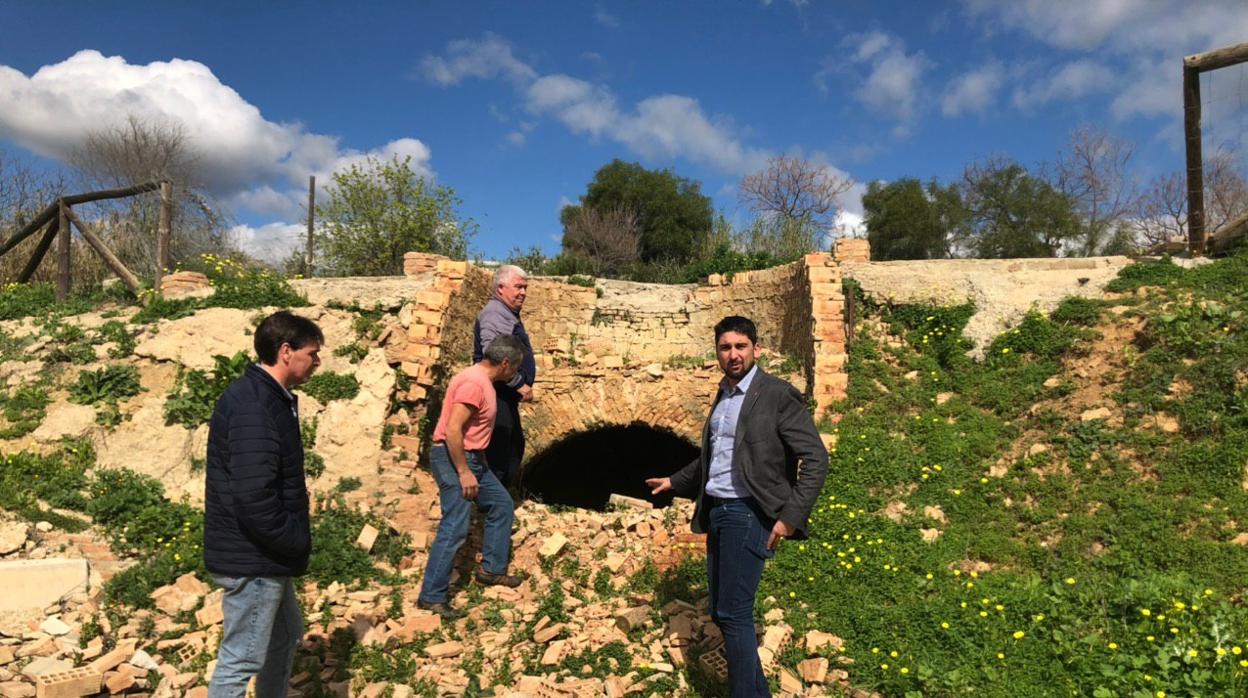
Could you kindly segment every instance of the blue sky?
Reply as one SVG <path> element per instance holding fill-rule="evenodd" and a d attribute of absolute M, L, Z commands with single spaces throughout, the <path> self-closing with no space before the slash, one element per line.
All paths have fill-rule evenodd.
<path fill-rule="evenodd" d="M 419 170 L 454 188 L 481 229 L 473 247 L 486 257 L 500 257 L 516 246 L 558 250 L 558 208 L 581 194 L 596 168 L 616 157 L 697 179 L 729 218 L 743 223 L 749 216 L 736 201 L 736 184 L 774 154 L 801 155 L 860 182 L 843 200 L 847 226 L 858 220 L 862 183 L 906 176 L 956 178 L 970 161 L 1000 154 L 1030 164 L 1053 159 L 1074 127 L 1092 124 L 1136 143 L 1133 171 L 1141 180 L 1182 167 L 1180 67 L 1183 55 L 1248 40 L 1248 1 L 1148 0 L 967 0 L 960 2 L 812 1 L 667 2 L 177 3 L 0 2 L 0 146 L 53 168 L 92 130 L 134 114 L 181 122 L 202 156 L 205 184 L 236 220 L 239 244 L 262 257 L 279 258 L 298 238 L 308 174 L 325 183 L 331 171 L 367 156 L 410 155 Z M 1248 80 L 1242 66 L 1208 78 L 1209 119 L 1218 142 L 1244 142 Z"/>

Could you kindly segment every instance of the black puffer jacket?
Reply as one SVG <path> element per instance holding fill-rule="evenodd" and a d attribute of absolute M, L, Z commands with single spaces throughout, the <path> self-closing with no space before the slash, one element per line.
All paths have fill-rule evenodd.
<path fill-rule="evenodd" d="M 297 403 L 272 377 L 257 365 L 248 365 L 243 376 L 231 384 L 217 404 L 210 423 L 206 471 L 204 554 L 207 571 L 226 576 L 295 576 L 306 572 L 310 550 L 309 508 L 298 419 L 296 415 Z"/>

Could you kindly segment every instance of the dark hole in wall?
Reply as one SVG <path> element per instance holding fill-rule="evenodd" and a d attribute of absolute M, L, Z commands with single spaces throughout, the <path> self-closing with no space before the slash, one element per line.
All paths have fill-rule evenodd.
<path fill-rule="evenodd" d="M 616 493 L 649 500 L 659 507 L 668 507 L 673 497 L 669 494 L 651 496 L 644 482 L 646 478 L 668 476 L 698 457 L 698 449 L 682 437 L 645 425 L 636 424 L 601 428 L 573 435 L 551 446 L 525 464 L 522 481 L 527 497 L 546 503 L 601 510 L 606 508 L 610 495 Z"/>

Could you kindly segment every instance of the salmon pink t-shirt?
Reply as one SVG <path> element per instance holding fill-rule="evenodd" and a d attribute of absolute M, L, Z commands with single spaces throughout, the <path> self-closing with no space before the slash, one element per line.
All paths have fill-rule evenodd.
<path fill-rule="evenodd" d="M 496 412 L 496 393 L 492 383 L 484 367 L 478 364 L 462 371 L 453 377 L 447 389 L 442 408 L 433 436 L 434 442 L 445 442 L 447 427 L 453 404 L 461 403 L 476 409 L 466 424 L 464 443 L 465 450 L 484 450 L 490 441 L 494 425 Z"/>

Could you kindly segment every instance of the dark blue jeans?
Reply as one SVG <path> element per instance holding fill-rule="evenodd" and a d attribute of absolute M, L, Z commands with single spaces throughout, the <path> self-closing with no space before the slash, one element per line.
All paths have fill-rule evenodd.
<path fill-rule="evenodd" d="M 432 473 L 439 487 L 442 516 L 428 558 L 419 599 L 428 603 L 447 602 L 449 597 L 449 585 L 455 557 L 467 538 L 472 503 L 463 497 L 459 478 L 445 445 L 437 445 L 431 450 L 430 461 Z M 510 495 L 494 474 L 487 468 L 485 460 L 480 453 L 470 452 L 467 457 L 469 467 L 479 481 L 479 489 L 475 504 L 485 515 L 482 568 L 492 574 L 506 574 L 509 563 L 511 532 L 514 515 L 514 505 Z"/>
<path fill-rule="evenodd" d="M 716 501 L 711 509 L 707 545 L 708 580 L 711 618 L 722 632 L 728 668 L 728 679 L 731 698 L 754 698 L 771 695 L 757 652 L 758 646 L 754 623 L 754 602 L 766 560 L 775 554 L 766 547 L 772 525 L 752 498 Z"/>

